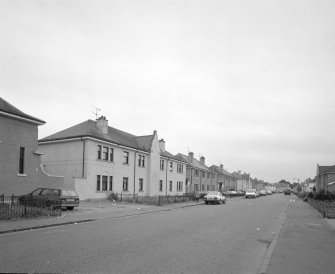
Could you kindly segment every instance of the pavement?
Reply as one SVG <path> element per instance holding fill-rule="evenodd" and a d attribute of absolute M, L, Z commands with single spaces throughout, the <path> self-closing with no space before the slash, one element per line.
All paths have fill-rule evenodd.
<path fill-rule="evenodd" d="M 295 197 L 291 197 L 285 216 L 281 225 L 280 231 L 268 263 L 261 273 L 273 274 L 290 273 L 321 273 L 325 274 L 335 273 L 335 262 L 334 258 L 335 250 L 335 219 L 328 219 L 324 218 L 306 202 Z"/>
<path fill-rule="evenodd" d="M 144 205 L 128 203 L 119 203 L 106 200 L 99 200 L 95 201 L 81 201 L 80 206 L 71 211 L 63 210 L 61 216 L 56 216 L 33 218 L 23 218 L 12 220 L 0 220 L 0 234 L 12 233 L 27 230 L 72 224 L 86 222 L 91 222 L 99 220 L 107 219 L 120 218 L 144 214 L 153 214 L 158 212 L 171 210 L 179 208 L 195 206 L 203 204 L 203 200 L 198 202 L 193 201 L 181 203 L 169 204 L 162 206 L 148 205 Z"/>

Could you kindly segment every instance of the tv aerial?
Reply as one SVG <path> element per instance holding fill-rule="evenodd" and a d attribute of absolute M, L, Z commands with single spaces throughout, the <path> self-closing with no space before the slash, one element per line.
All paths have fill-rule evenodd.
<path fill-rule="evenodd" d="M 97 107 L 92 105 L 92 106 L 95 110 L 96 111 L 91 111 L 94 115 L 95 113 L 96 119 L 97 121 L 99 113 L 101 110 L 101 109 Z"/>

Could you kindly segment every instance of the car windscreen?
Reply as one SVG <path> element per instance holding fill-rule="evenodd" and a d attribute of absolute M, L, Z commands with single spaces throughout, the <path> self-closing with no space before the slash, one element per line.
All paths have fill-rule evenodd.
<path fill-rule="evenodd" d="M 219 195 L 219 192 L 213 191 L 211 191 L 206 194 L 208 195 Z"/>

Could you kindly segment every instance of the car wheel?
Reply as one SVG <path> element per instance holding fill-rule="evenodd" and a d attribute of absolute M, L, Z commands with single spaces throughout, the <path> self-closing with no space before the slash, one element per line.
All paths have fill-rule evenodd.
<path fill-rule="evenodd" d="M 207 200 L 206 202 L 205 200 L 205 204 L 208 204 Z"/>

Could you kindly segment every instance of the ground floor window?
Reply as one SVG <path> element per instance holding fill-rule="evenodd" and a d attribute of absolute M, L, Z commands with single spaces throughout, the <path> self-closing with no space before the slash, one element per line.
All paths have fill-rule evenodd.
<path fill-rule="evenodd" d="M 109 191 L 112 191 L 113 189 L 113 176 L 109 176 Z"/>
<path fill-rule="evenodd" d="M 205 185 L 202 185 L 202 191 L 205 191 Z"/>
<path fill-rule="evenodd" d="M 183 192 L 183 182 L 177 182 L 177 191 L 181 192 L 182 190 Z"/>
<path fill-rule="evenodd" d="M 211 190 L 210 189 L 210 186 L 208 184 L 207 186 L 207 191 Z"/>
<path fill-rule="evenodd" d="M 159 191 L 163 191 L 163 180 L 160 180 L 159 183 Z"/>
<path fill-rule="evenodd" d="M 173 186 L 173 184 L 171 180 L 169 183 L 169 191 L 172 192 Z"/>
<path fill-rule="evenodd" d="M 96 191 L 105 191 L 110 190 L 110 192 L 113 188 L 113 176 L 101 175 L 97 175 L 96 187 Z M 109 190 L 108 188 L 109 186 Z"/>
<path fill-rule="evenodd" d="M 199 191 L 199 187 L 198 184 L 194 184 L 195 190 L 195 191 Z"/>
<path fill-rule="evenodd" d="M 128 191 L 128 177 L 123 177 L 123 191 Z"/>
<path fill-rule="evenodd" d="M 139 191 L 143 191 L 143 178 L 139 178 Z"/>

